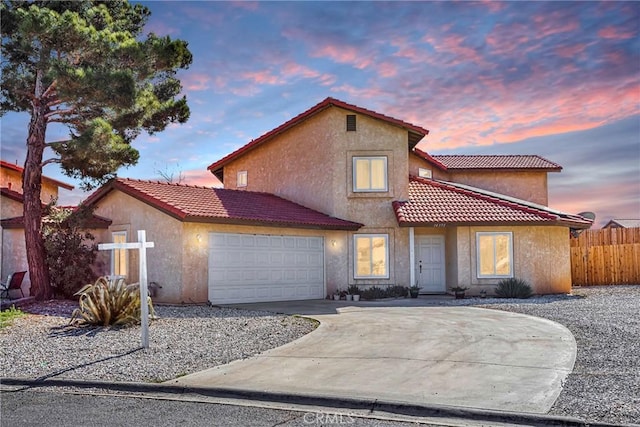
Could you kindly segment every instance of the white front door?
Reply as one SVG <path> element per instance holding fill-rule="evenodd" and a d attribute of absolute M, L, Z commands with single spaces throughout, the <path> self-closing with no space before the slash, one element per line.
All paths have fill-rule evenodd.
<path fill-rule="evenodd" d="M 419 287 L 421 288 L 420 293 L 442 293 L 446 292 L 445 274 L 445 251 L 444 236 L 438 235 L 433 236 L 416 236 L 415 241 L 415 276 Z"/>

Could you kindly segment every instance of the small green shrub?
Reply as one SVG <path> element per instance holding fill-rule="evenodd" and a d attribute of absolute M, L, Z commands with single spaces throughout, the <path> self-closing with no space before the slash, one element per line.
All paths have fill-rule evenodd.
<path fill-rule="evenodd" d="M 409 289 L 404 286 L 395 285 L 393 286 L 389 286 L 384 289 L 376 286 L 371 287 L 360 291 L 361 298 L 365 300 L 371 300 L 389 298 L 406 297 Z"/>
<path fill-rule="evenodd" d="M 140 322 L 141 316 L 141 305 L 139 288 L 138 284 L 127 285 L 122 278 L 110 280 L 105 277 L 99 277 L 95 283 L 86 285 L 75 294 L 80 296 L 79 303 L 80 307 L 73 312 L 70 323 L 107 326 L 112 325 L 128 325 Z M 148 302 L 150 317 L 155 317 L 155 313 L 150 296 Z"/>
<path fill-rule="evenodd" d="M 388 297 L 406 297 L 409 291 L 408 287 L 398 285 L 394 285 L 387 288 L 386 292 L 387 290 Z"/>
<path fill-rule="evenodd" d="M 515 278 L 510 278 L 501 280 L 498 284 L 495 291 L 497 297 L 502 298 L 516 298 L 525 299 L 530 297 L 533 295 L 533 291 L 529 283 L 524 280 Z"/>
<path fill-rule="evenodd" d="M 348 294 L 353 295 L 357 295 L 361 293 L 361 291 L 357 285 L 350 285 L 347 290 Z"/>
<path fill-rule="evenodd" d="M 0 329 L 11 325 L 12 321 L 17 318 L 25 315 L 26 314 L 19 309 L 17 309 L 12 305 L 11 307 L 0 312 Z"/>
<path fill-rule="evenodd" d="M 82 206 L 75 210 L 51 205 L 47 207 L 48 213 L 46 220 L 43 224 L 42 233 L 45 250 L 45 260 L 48 267 L 52 287 L 57 295 L 66 298 L 72 298 L 77 291 L 82 288 L 84 284 L 96 280 L 97 276 L 92 270 L 92 266 L 96 260 L 98 248 L 94 241 L 94 236 L 83 229 L 88 228 L 88 221 L 91 217 L 91 210 Z"/>

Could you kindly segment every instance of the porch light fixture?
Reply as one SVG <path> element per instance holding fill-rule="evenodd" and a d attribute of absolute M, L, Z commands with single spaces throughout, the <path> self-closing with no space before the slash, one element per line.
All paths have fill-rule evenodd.
<path fill-rule="evenodd" d="M 201 234 L 197 234 L 196 236 L 196 240 L 200 243 L 202 241 L 202 237 Z"/>

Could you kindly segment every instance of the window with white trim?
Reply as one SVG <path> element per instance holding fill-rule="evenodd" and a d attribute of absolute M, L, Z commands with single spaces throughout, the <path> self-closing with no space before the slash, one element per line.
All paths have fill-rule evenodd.
<path fill-rule="evenodd" d="M 111 265 L 111 269 L 112 275 L 121 276 L 127 276 L 127 267 L 128 262 L 126 249 L 114 249 L 112 254 Z M 127 231 L 118 231 L 116 232 L 112 232 L 112 239 L 113 243 L 127 243 Z"/>
<path fill-rule="evenodd" d="M 384 192 L 388 191 L 387 178 L 387 156 L 380 156 L 378 157 L 353 157 L 353 192 Z"/>
<path fill-rule="evenodd" d="M 248 173 L 247 171 L 239 171 L 237 174 L 237 187 L 247 187 Z"/>
<path fill-rule="evenodd" d="M 430 169 L 420 168 L 419 169 L 419 177 L 426 178 L 432 178 L 432 172 Z"/>
<path fill-rule="evenodd" d="M 389 242 L 387 234 L 362 234 L 360 235 L 354 235 L 354 251 L 355 255 L 354 266 L 354 276 L 356 279 L 361 278 L 377 278 L 381 279 L 389 277 Z"/>
<path fill-rule="evenodd" d="M 513 277 L 513 236 L 511 232 L 476 232 L 477 262 L 477 278 L 506 278 Z"/>

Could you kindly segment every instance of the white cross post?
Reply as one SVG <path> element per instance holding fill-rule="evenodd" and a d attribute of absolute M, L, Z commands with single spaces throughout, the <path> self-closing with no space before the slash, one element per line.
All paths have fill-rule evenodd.
<path fill-rule="evenodd" d="M 144 348 L 149 348 L 148 328 L 149 324 L 148 295 L 147 270 L 146 253 L 146 248 L 154 248 L 154 242 L 146 242 L 146 230 L 138 230 L 138 242 L 126 243 L 116 243 L 98 244 L 98 250 L 133 249 L 139 249 L 139 281 L 141 305 L 142 346 Z"/>

